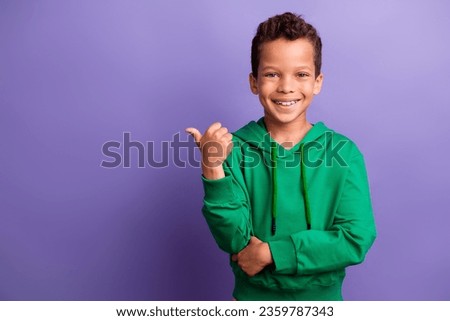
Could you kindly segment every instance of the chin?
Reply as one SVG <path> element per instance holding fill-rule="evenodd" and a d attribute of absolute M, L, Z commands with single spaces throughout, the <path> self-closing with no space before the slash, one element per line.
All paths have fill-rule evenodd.
<path fill-rule="evenodd" d="M 300 120 L 299 119 L 298 117 L 271 117 L 270 120 L 274 123 L 281 125 L 286 125 L 294 123 Z"/>
<path fill-rule="evenodd" d="M 301 121 L 301 115 L 279 115 L 275 116 L 271 115 L 269 117 L 272 122 L 285 125 Z"/>

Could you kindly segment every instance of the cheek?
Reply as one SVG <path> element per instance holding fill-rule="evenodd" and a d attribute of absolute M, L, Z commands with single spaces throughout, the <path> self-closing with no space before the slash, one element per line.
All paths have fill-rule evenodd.
<path fill-rule="evenodd" d="M 260 95 L 265 96 L 269 95 L 271 93 L 275 90 L 276 86 L 277 85 L 273 82 L 264 81 L 266 82 L 261 82 L 258 84 L 259 90 Z"/>
<path fill-rule="evenodd" d="M 303 92 L 308 96 L 315 94 L 316 88 L 315 82 L 309 82 L 305 84 L 304 84 L 303 88 Z"/>

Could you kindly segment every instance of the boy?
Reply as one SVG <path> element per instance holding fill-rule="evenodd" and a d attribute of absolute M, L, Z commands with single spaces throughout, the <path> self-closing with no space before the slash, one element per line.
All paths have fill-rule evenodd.
<path fill-rule="evenodd" d="M 321 40 L 314 27 L 295 14 L 287 13 L 272 17 L 260 24 L 252 43 L 251 61 L 252 71 L 249 77 L 251 91 L 258 96 L 265 116 L 256 122 L 251 122 L 233 134 L 219 123 L 212 124 L 203 135 L 195 127 L 186 129 L 194 138 L 201 150 L 203 182 L 205 192 L 203 212 L 213 236 L 221 249 L 231 254 L 231 264 L 235 277 L 234 298 L 238 300 L 342 300 L 341 289 L 346 267 L 363 261 L 376 235 L 363 156 L 351 140 L 327 128 L 323 123 L 310 124 L 306 117 L 306 112 L 315 95 L 320 92 L 323 79 L 321 71 Z"/>

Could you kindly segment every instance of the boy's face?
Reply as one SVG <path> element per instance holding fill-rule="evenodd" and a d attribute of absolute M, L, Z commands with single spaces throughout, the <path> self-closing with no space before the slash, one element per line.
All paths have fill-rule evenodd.
<path fill-rule="evenodd" d="M 255 79 L 251 73 L 249 78 L 251 90 L 254 94 L 259 96 L 259 99 L 264 109 L 265 121 L 277 126 L 281 126 L 289 124 L 296 124 L 303 125 L 306 121 L 306 111 L 310 104 L 314 96 L 320 92 L 324 75 L 320 74 L 316 79 L 315 75 L 314 54 L 314 48 L 309 41 L 302 38 L 292 41 L 281 38 L 270 42 L 267 42 L 262 45 L 258 70 L 258 75 Z"/>

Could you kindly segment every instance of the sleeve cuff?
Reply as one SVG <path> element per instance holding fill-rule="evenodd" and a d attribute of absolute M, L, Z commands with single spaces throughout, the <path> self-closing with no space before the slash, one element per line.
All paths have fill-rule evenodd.
<path fill-rule="evenodd" d="M 231 176 L 226 176 L 223 178 L 215 180 L 211 180 L 207 179 L 202 175 L 202 180 L 205 194 L 204 201 L 211 203 L 219 203 L 230 202 L 236 199 L 233 190 L 233 184 Z"/>
<path fill-rule="evenodd" d="M 297 274 L 297 264 L 296 253 L 294 245 L 290 237 L 285 238 L 274 241 L 268 241 L 275 267 L 274 271 L 275 273 L 284 274 Z"/>

